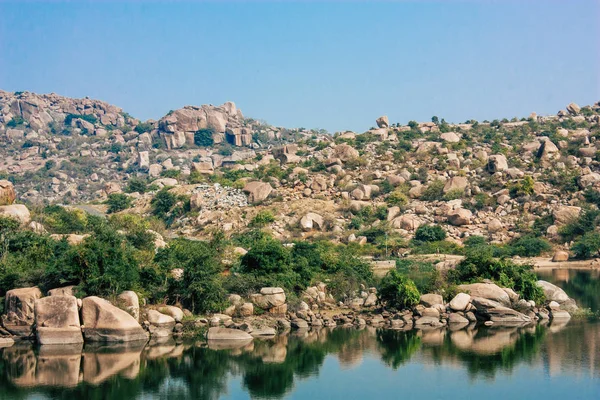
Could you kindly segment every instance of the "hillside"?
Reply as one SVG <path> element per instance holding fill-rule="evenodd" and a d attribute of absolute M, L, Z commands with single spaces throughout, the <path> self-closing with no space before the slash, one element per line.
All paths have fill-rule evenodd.
<path fill-rule="evenodd" d="M 166 224 L 165 234 L 202 238 L 217 229 L 232 233 L 242 231 L 259 220 L 261 225 L 277 238 L 288 240 L 310 237 L 380 246 L 372 252 L 403 252 L 419 225 L 438 224 L 447 234 L 447 239 L 426 251 L 456 252 L 469 236 L 482 236 L 492 243 L 508 243 L 522 236 L 540 238 L 558 248 L 578 235 L 560 235 L 562 227 L 597 207 L 600 184 L 600 104 L 582 107 L 572 103 L 555 115 L 487 121 L 452 124 L 434 117 L 432 122 L 397 124 L 382 116 L 376 120 L 377 127 L 363 133 L 343 132 L 332 136 L 323 132 L 273 127 L 245 117 L 235 104 L 191 106 L 172 111 L 158 121 L 139 121 L 117 107 L 97 100 L 67 98 L 56 95 L 0 92 L 1 177 L 13 182 L 20 201 L 35 209 L 51 204 L 88 204 L 87 208 L 105 212 L 108 195 L 122 202 L 109 211 L 159 216 Z M 165 185 L 177 200 L 158 212 L 151 202 Z"/>

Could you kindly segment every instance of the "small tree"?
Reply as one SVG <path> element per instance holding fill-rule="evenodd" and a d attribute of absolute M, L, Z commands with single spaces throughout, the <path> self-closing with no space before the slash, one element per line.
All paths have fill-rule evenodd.
<path fill-rule="evenodd" d="M 600 233 L 594 232 L 588 232 L 577 240 L 572 246 L 572 250 L 576 258 L 585 259 L 590 258 L 595 255 L 600 251 Z"/>
<path fill-rule="evenodd" d="M 214 144 L 213 135 L 215 132 L 213 128 L 208 128 L 199 130 L 194 133 L 194 142 L 197 146 L 204 147 L 209 147 Z"/>
<path fill-rule="evenodd" d="M 106 203 L 109 207 L 107 211 L 109 214 L 121 211 L 131 207 L 132 203 L 132 198 L 125 194 L 121 193 L 113 193 L 108 196 Z"/>
<path fill-rule="evenodd" d="M 390 306 L 398 309 L 402 309 L 414 306 L 420 301 L 420 294 L 414 282 L 402 275 L 397 270 L 390 270 L 382 280 L 379 288 L 380 300 Z"/>
<path fill-rule="evenodd" d="M 438 225 L 422 225 L 416 230 L 415 234 L 414 239 L 418 241 L 425 242 L 429 242 L 440 241 L 445 239 L 447 235 L 445 231 Z"/>

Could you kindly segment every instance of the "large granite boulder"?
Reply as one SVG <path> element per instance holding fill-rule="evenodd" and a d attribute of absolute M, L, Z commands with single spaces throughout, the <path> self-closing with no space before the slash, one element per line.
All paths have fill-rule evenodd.
<path fill-rule="evenodd" d="M 467 284 L 459 285 L 458 288 L 460 291 L 468 293 L 471 297 L 475 297 L 487 299 L 495 301 L 499 303 L 504 306 L 509 307 L 511 306 L 511 301 L 509 295 L 501 288 L 495 284 L 491 283 L 474 283 L 472 284 Z"/>
<path fill-rule="evenodd" d="M 251 295 L 251 299 L 254 304 L 258 307 L 264 310 L 268 310 L 277 307 L 281 306 L 285 304 L 286 298 L 285 292 L 282 288 L 274 287 L 266 287 L 261 289 L 260 294 L 255 294 Z"/>
<path fill-rule="evenodd" d="M 174 306 L 166 305 L 168 306 L 163 306 L 159 308 L 159 312 L 160 312 L 171 317 L 177 322 L 181 322 L 184 316 L 183 310 L 181 308 Z"/>
<path fill-rule="evenodd" d="M 38 343 L 43 345 L 70 344 L 76 344 L 83 343 L 83 338 L 82 334 L 77 303 L 77 299 L 73 296 L 64 296 L 54 295 L 35 300 L 35 316 L 36 334 Z"/>
<path fill-rule="evenodd" d="M 16 193 L 13 185 L 11 181 L 5 180 L 0 180 L 0 206 L 9 205 L 13 204 L 16 198 Z"/>
<path fill-rule="evenodd" d="M 35 287 L 8 290 L 6 294 L 5 299 L 5 313 L 2 317 L 2 323 L 5 329 L 14 335 L 26 337 L 32 335 L 32 326 L 35 320 L 35 301 L 41 298 L 42 294 L 39 288 Z"/>
<path fill-rule="evenodd" d="M 519 325 L 529 323 L 532 321 L 530 317 L 508 307 L 503 306 L 502 304 L 496 301 L 485 298 L 478 297 L 474 297 L 471 299 L 471 303 L 475 306 L 477 315 L 486 320 L 501 324 L 510 325 Z"/>
<path fill-rule="evenodd" d="M 444 303 L 442 295 L 429 293 L 430 294 L 425 294 L 421 295 L 420 299 L 420 303 L 427 307 L 432 307 L 436 305 L 443 305 Z"/>
<path fill-rule="evenodd" d="M 471 300 L 471 296 L 469 294 L 463 293 L 459 293 L 450 301 L 449 305 L 450 309 L 454 310 L 455 311 L 465 311 L 469 305 Z"/>
<path fill-rule="evenodd" d="M 542 280 L 537 281 L 537 283 L 542 289 L 546 298 L 546 301 L 551 302 L 553 301 L 559 304 L 560 309 L 567 311 L 576 311 L 578 308 L 575 301 L 568 296 L 564 290 L 557 286 L 549 282 Z"/>
<path fill-rule="evenodd" d="M 14 204 L 8 205 L 0 206 L 0 216 L 9 217 L 15 219 L 24 225 L 29 223 L 31 219 L 30 213 L 28 209 L 25 205 L 21 204 Z"/>
<path fill-rule="evenodd" d="M 154 310 L 149 310 L 147 314 L 148 320 L 150 324 L 150 332 L 153 337 L 166 337 L 171 335 L 175 326 L 176 322 L 174 318 L 168 315 L 162 314 L 161 312 Z"/>
<path fill-rule="evenodd" d="M 389 126 L 389 120 L 387 116 L 382 116 L 378 118 L 377 117 L 376 123 L 379 128 L 388 128 Z"/>
<path fill-rule="evenodd" d="M 147 340 L 148 335 L 136 320 L 129 313 L 114 306 L 107 301 L 95 296 L 83 298 L 81 311 L 84 328 L 84 336 L 86 341 L 101 342 L 123 342 Z"/>
<path fill-rule="evenodd" d="M 467 225 L 471 223 L 472 213 L 469 209 L 460 208 L 450 211 L 447 216 L 448 222 L 453 225 L 458 226 Z"/>
<path fill-rule="evenodd" d="M 493 155 L 489 156 L 487 168 L 490 173 L 502 172 L 508 169 L 507 159 L 504 155 L 500 154 L 501 155 Z"/>
<path fill-rule="evenodd" d="M 248 201 L 251 203 L 255 203 L 263 201 L 271 194 L 272 188 L 270 184 L 258 181 L 254 181 L 247 183 L 243 189 L 244 193 L 245 191 L 248 195 Z"/>

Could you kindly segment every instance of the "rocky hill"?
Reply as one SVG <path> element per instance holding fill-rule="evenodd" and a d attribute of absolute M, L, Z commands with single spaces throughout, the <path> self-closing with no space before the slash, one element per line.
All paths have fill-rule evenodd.
<path fill-rule="evenodd" d="M 87 203 L 104 213 L 108 196 L 126 192 L 126 208 L 117 212 L 158 216 L 153 201 L 163 187 L 178 197 L 181 207 L 166 208 L 163 215 L 171 234 L 202 238 L 212 227 L 233 233 L 260 222 L 276 237 L 284 239 L 318 237 L 335 241 L 380 244 L 401 249 L 421 225 L 439 224 L 448 235 L 447 246 L 462 246 L 469 236 L 482 236 L 494 243 L 506 243 L 523 236 L 543 237 L 557 248 L 564 246 L 566 236 L 559 235 L 560 229 L 597 205 L 594 195 L 600 188 L 600 104 L 582 107 L 572 103 L 555 115 L 485 121 L 451 124 L 434 116 L 431 122 L 389 123 L 387 116 L 376 119 L 377 127 L 363 133 L 342 132 L 331 135 L 324 132 L 274 127 L 245 117 L 235 104 L 188 106 L 168 113 L 158 121 L 139 121 L 116 107 L 97 100 L 65 98 L 54 94 L 12 93 L 0 91 L 1 177 L 13 182 L 20 201 L 33 205 Z"/>

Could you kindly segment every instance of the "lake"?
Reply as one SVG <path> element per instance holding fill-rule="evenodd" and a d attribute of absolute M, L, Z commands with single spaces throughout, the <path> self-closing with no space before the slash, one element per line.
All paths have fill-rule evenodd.
<path fill-rule="evenodd" d="M 369 328 L 340 328 L 298 332 L 268 340 L 257 340 L 243 347 L 226 348 L 209 346 L 201 342 L 169 342 L 153 345 L 54 347 L 19 344 L 0 350 L 0 399 L 207 399 L 232 398 L 357 399 L 370 397 L 420 399 L 541 399 L 600 399 L 600 322 L 574 321 L 568 323 L 532 326 L 523 328 L 470 326 L 459 329 L 437 329 L 407 332 Z M 597 307 L 600 295 L 597 272 L 573 271 L 562 275 L 550 272 L 539 275 L 560 285 L 586 307 Z"/>

